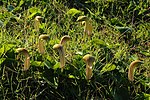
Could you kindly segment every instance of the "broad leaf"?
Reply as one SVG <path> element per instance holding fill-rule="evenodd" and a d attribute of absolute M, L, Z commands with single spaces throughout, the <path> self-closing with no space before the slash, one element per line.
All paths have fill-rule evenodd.
<path fill-rule="evenodd" d="M 33 66 L 38 66 L 36 67 L 43 66 L 43 63 L 40 61 L 34 61 L 30 64 Z"/>
<path fill-rule="evenodd" d="M 70 75 L 67 77 L 72 78 L 74 79 L 76 77 L 73 75 L 68 74 Z"/>
<path fill-rule="evenodd" d="M 90 42 L 94 45 L 106 46 L 106 43 L 102 40 L 98 39 L 94 39 Z"/>
<path fill-rule="evenodd" d="M 104 73 L 110 71 L 115 70 L 116 69 L 116 65 L 111 63 L 109 63 L 105 65 L 100 72 Z"/>
<path fill-rule="evenodd" d="M 76 14 L 80 14 L 81 12 L 81 11 L 74 8 L 70 9 L 67 13 L 67 15 L 75 16 Z"/>
<path fill-rule="evenodd" d="M 129 27 L 121 27 L 117 26 L 116 28 L 120 33 L 131 32 L 132 32 L 132 29 Z"/>
<path fill-rule="evenodd" d="M 60 62 L 56 62 L 56 63 L 53 67 L 54 71 L 55 70 L 58 68 L 60 68 Z"/>

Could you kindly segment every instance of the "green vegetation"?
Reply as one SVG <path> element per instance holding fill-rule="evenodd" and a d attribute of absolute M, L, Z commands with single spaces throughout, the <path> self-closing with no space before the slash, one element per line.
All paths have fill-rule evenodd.
<path fill-rule="evenodd" d="M 70 0 L 1 0 L 0 3 L 0 99 L 7 100 L 58 100 L 86 100 L 94 99 L 101 100 L 150 100 L 150 12 L 150 0 Z M 60 66 L 60 57 L 58 51 L 53 49 L 54 44 L 59 44 L 61 39 L 65 35 L 70 36 L 70 39 L 63 47 L 65 51 L 65 66 L 62 73 Z M 86 54 L 90 54 L 95 58 L 92 67 L 92 73 L 88 81 L 86 78 L 86 64 L 83 59 Z M 139 60 L 144 63 L 139 66 L 137 66 L 134 75 L 134 82 L 128 80 L 128 71 L 131 61 Z M 29 54 L 30 65 L 28 70 L 24 71 L 23 69 L 25 62 L 25 56 L 16 51 L 17 48 L 22 48 L 27 51 Z M 86 16 L 89 20 L 88 24 L 91 28 L 92 32 L 89 36 L 85 31 L 84 23 L 78 22 L 77 20 L 79 16 Z M 45 35 L 49 38 L 41 42 L 44 46 L 42 50 L 42 55 L 39 51 L 39 35 Z M 39 16 L 37 20 L 37 16 Z"/>

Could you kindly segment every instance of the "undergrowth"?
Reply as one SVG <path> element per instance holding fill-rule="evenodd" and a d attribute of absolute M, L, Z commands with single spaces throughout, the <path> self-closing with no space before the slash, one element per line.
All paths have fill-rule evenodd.
<path fill-rule="evenodd" d="M 66 0 L 42 0 L 44 1 L 36 0 L 2 0 L 0 3 L 0 72 L 0 99 L 15 100 L 23 99 L 40 100 L 68 100 L 72 99 L 83 100 L 95 99 L 100 100 L 150 100 L 150 16 L 149 12 L 150 8 L 150 4 L 149 0 L 139 0 L 135 1 L 125 0 L 73 0 L 74 1 Z M 62 36 L 69 35 L 72 39 L 65 45 L 66 55 L 66 65 L 63 73 L 59 67 L 59 55 L 52 47 L 59 42 Z M 82 58 L 85 54 L 90 54 L 94 56 L 95 60 L 93 68 L 93 75 L 91 80 L 86 80 L 85 73 L 85 64 Z M 77 18 L 84 15 L 92 20 L 93 31 L 91 36 L 84 35 L 84 26 L 77 22 Z M 28 71 L 22 71 L 24 57 L 16 52 L 16 48 L 26 48 L 29 52 L 31 61 L 30 62 L 30 67 Z M 128 69 L 131 62 L 138 59 L 145 62 L 135 69 L 135 78 L 134 82 L 130 82 L 127 77 Z M 41 55 L 38 50 L 38 38 L 41 34 L 45 34 L 49 35 L 49 40 L 45 41 L 46 51 L 45 55 Z M 35 17 L 40 15 L 42 19 L 39 25 L 39 29 L 35 28 Z"/>

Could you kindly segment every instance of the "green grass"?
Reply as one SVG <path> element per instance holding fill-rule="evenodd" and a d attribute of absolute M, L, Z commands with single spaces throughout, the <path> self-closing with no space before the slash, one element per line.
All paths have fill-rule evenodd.
<path fill-rule="evenodd" d="M 15 100 L 21 99 L 42 100 L 40 99 L 49 100 L 68 100 L 73 99 L 82 100 L 86 99 L 115 100 L 150 100 L 150 77 L 147 76 L 150 72 L 150 22 L 149 7 L 150 3 L 149 0 L 136 1 L 124 0 L 82 0 L 84 1 L 76 0 L 72 1 L 73 3 L 69 0 L 25 0 L 3 0 L 0 3 L 0 99 Z M 53 50 L 53 46 L 60 41 L 61 37 L 68 34 L 72 39 L 65 45 L 66 53 L 66 65 L 63 73 L 59 67 L 59 56 L 57 51 Z M 86 66 L 82 58 L 88 53 L 94 56 L 95 60 L 93 68 L 93 76 L 91 80 L 86 80 L 85 73 L 85 68 Z M 92 34 L 91 38 L 84 34 L 84 26 L 77 22 L 76 21 L 79 15 L 84 15 L 91 19 L 93 28 Z M 31 62 L 30 60 L 31 65 L 28 71 L 22 71 L 24 56 L 18 54 L 15 50 L 20 47 L 25 48 L 29 51 Z M 130 82 L 127 76 L 130 63 L 137 59 L 143 60 L 141 61 L 145 62 L 135 69 L 135 73 L 134 82 Z M 40 54 L 37 47 L 38 43 L 38 36 L 42 34 L 48 34 L 51 38 L 47 41 L 45 41 L 46 53 L 43 55 Z M 44 17 L 39 26 L 39 30 L 35 29 L 35 22 L 34 18 L 38 15 Z"/>

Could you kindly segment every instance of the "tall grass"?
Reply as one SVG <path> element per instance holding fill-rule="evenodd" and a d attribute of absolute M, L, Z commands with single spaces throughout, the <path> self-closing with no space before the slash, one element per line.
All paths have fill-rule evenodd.
<path fill-rule="evenodd" d="M 49 0 L 45 1 L 35 0 L 6 0 L 2 0 L 0 3 L 0 76 L 0 99 L 22 99 L 49 100 L 66 99 L 64 100 L 75 99 L 79 100 L 88 99 L 127 100 L 148 100 L 150 97 L 150 77 L 148 76 L 150 72 L 150 28 L 149 7 L 150 3 L 149 0 L 138 1 L 122 0 L 124 1 L 108 0 L 85 0 L 81 1 L 77 0 L 72 1 L 68 0 Z M 66 53 L 66 63 L 64 71 L 61 72 L 59 61 L 59 55 L 53 48 L 54 45 L 60 42 L 60 39 L 65 35 L 69 35 L 72 39 L 65 45 Z M 86 80 L 85 64 L 82 58 L 87 54 L 91 54 L 96 58 L 93 67 L 93 75 L 90 81 Z M 76 21 L 79 16 L 84 15 L 92 20 L 93 31 L 90 37 L 84 35 L 84 27 Z M 25 48 L 29 51 L 30 57 L 30 67 L 28 71 L 22 71 L 23 66 L 24 56 L 20 55 L 16 52 L 16 48 Z M 138 59 L 144 62 L 135 72 L 134 82 L 130 82 L 128 79 L 128 70 L 131 62 Z M 45 45 L 46 49 L 44 55 L 40 54 L 38 50 L 38 39 L 41 34 L 47 34 L 50 38 Z M 39 25 L 39 31 L 35 27 L 35 16 L 40 16 L 44 18 Z"/>

